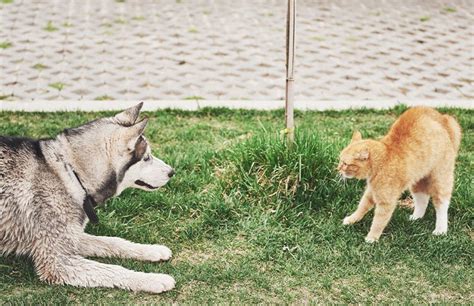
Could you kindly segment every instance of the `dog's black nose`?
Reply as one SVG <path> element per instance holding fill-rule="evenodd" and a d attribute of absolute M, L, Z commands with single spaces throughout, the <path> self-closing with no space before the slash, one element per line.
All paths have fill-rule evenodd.
<path fill-rule="evenodd" d="M 168 173 L 168 177 L 170 178 L 174 176 L 175 175 L 175 171 L 173 169 L 169 171 L 171 172 Z"/>

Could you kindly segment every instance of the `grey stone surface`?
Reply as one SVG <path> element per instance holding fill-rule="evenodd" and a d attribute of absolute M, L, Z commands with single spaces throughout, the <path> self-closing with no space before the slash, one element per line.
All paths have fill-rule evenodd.
<path fill-rule="evenodd" d="M 142 0 L 82 0 L 14 0 L 9 4 L 0 3 L 0 95 L 3 100 L 26 101 L 34 100 L 89 101 L 98 99 L 113 100 L 182 100 L 197 96 L 207 100 L 280 100 L 284 98 L 285 71 L 285 34 L 286 0 L 255 1 L 203 0 L 162 1 Z M 297 5 L 295 98 L 299 101 L 326 100 L 469 100 L 474 100 L 474 5 L 472 0 L 439 1 L 435 0 L 328 0 L 300 1 Z"/>
<path fill-rule="evenodd" d="M 295 101 L 294 108 L 302 111 L 309 110 L 325 111 L 326 110 L 342 110 L 366 108 L 382 110 L 392 108 L 401 104 L 408 106 L 417 106 L 421 105 L 435 107 L 451 107 L 467 109 L 474 109 L 474 100 L 418 100 L 402 100 L 393 99 L 389 100 L 338 100 L 324 101 L 306 100 Z M 125 100 L 102 101 L 74 100 L 21 100 L 15 101 L 0 102 L 0 111 L 54 112 L 57 111 L 90 111 L 121 110 L 136 105 L 137 101 Z M 286 101 L 278 100 L 213 100 L 148 100 L 144 102 L 143 110 L 152 111 L 164 109 L 176 109 L 194 111 L 208 107 L 224 107 L 232 109 L 245 109 L 268 110 L 283 109 Z"/>

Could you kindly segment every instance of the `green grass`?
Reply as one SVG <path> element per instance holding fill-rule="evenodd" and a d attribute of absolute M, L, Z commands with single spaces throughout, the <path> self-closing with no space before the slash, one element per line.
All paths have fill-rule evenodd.
<path fill-rule="evenodd" d="M 453 13 L 457 12 L 457 9 L 453 7 L 448 7 L 450 6 L 446 7 L 442 10 L 445 12 L 449 13 Z"/>
<path fill-rule="evenodd" d="M 94 99 L 94 100 L 101 101 L 109 100 L 113 100 L 113 97 L 106 95 L 101 95 L 103 96 L 99 96 Z"/>
<path fill-rule="evenodd" d="M 61 82 L 54 82 L 56 83 L 51 83 L 47 85 L 50 87 L 56 89 L 60 91 L 67 85 Z"/>
<path fill-rule="evenodd" d="M 6 49 L 12 47 L 13 45 L 12 43 L 7 41 L 2 41 L 4 42 L 0 42 L 0 49 Z"/>
<path fill-rule="evenodd" d="M 113 24 L 111 23 L 103 23 L 99 26 L 109 28 L 113 27 Z"/>
<path fill-rule="evenodd" d="M 205 98 L 201 96 L 188 96 L 183 99 L 187 100 L 204 100 Z"/>
<path fill-rule="evenodd" d="M 43 28 L 46 31 L 50 32 L 54 32 L 59 30 L 59 28 L 55 27 L 52 22 L 53 21 L 48 21 L 47 25 Z"/>
<path fill-rule="evenodd" d="M 429 21 L 431 18 L 430 16 L 422 16 L 421 18 L 420 16 L 420 21 L 423 22 Z"/>
<path fill-rule="evenodd" d="M 321 36 L 314 36 L 310 38 L 316 41 L 325 41 L 326 39 L 325 37 Z"/>
<path fill-rule="evenodd" d="M 123 18 L 116 18 L 114 21 L 114 23 L 119 24 L 126 24 L 129 22 Z"/>
<path fill-rule="evenodd" d="M 296 112 L 297 132 L 295 146 L 289 151 L 281 136 L 284 112 L 233 111 L 225 109 L 206 109 L 198 112 L 160 111 L 147 114 L 151 119 L 145 135 L 153 144 L 155 154 L 176 168 L 177 174 L 165 188 L 153 193 L 127 189 L 120 197 L 108 201 L 107 206 L 98 209 L 100 224 L 86 228 L 89 233 L 122 237 L 139 243 L 163 243 L 174 251 L 173 259 L 166 263 L 145 263 L 131 260 L 98 259 L 103 262 L 118 264 L 139 271 L 170 273 L 178 280 L 176 290 L 160 295 L 135 293 L 114 289 L 84 289 L 65 286 L 50 286 L 38 280 L 28 259 L 11 256 L 0 258 L 0 303 L 99 303 L 103 304 L 168 303 L 300 303 L 307 301 L 322 303 L 468 303 L 474 299 L 473 230 L 474 204 L 472 173 L 474 161 L 474 111 L 444 110 L 457 116 L 464 130 L 461 152 L 458 160 L 456 185 L 449 217 L 450 224 L 449 235 L 436 238 L 430 234 L 434 227 L 434 211 L 431 205 L 424 219 L 418 222 L 408 221 L 410 209 L 397 209 L 380 242 L 372 246 L 363 242 L 371 223 L 372 213 L 356 226 L 346 227 L 342 225 L 342 218 L 354 210 L 362 193 L 364 183 L 356 181 L 337 182 L 335 170 L 339 150 L 348 142 L 353 129 L 360 129 L 365 137 L 382 136 L 402 111 L 402 107 L 388 111 Z M 0 112 L 0 134 L 40 137 L 52 137 L 64 129 L 110 113 L 26 113 Z"/>
<path fill-rule="evenodd" d="M 139 15 L 138 15 L 133 17 L 130 19 L 137 21 L 143 21 L 147 19 L 143 16 Z"/>
<path fill-rule="evenodd" d="M 31 67 L 37 70 L 43 70 L 49 68 L 49 67 L 43 64 L 39 63 L 38 63 L 33 66 Z"/>

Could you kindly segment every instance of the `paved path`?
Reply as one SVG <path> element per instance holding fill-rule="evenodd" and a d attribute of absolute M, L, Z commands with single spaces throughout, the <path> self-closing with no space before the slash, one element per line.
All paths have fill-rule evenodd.
<path fill-rule="evenodd" d="M 201 98 L 207 100 L 280 100 L 284 98 L 286 0 L 253 1 L 209 0 L 156 1 L 148 0 L 0 0 L 0 101 L 63 100 L 181 100 Z M 323 100 L 451 100 L 472 102 L 474 97 L 474 2 L 470 0 L 439 1 L 435 0 L 318 0 L 310 1 L 298 0 L 297 4 L 296 99 L 300 101 Z"/>

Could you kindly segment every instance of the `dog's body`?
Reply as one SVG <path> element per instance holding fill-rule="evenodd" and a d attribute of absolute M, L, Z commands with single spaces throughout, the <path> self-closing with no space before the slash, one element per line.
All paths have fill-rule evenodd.
<path fill-rule="evenodd" d="M 174 173 L 170 166 L 152 156 L 146 139 L 142 136 L 147 120 L 137 121 L 142 103 L 113 117 L 96 120 L 80 127 L 66 130 L 54 139 L 44 140 L 34 140 L 19 138 L 0 137 L 0 254 L 14 254 L 31 256 L 40 279 L 51 283 L 87 287 L 116 287 L 137 291 L 160 292 L 172 289 L 175 283 L 172 277 L 162 274 L 134 272 L 119 266 L 104 264 L 83 258 L 89 256 L 112 256 L 150 261 L 168 260 L 172 252 L 165 246 L 136 244 L 120 238 L 94 236 L 84 233 L 85 224 L 95 217 L 93 206 L 121 193 L 127 186 L 150 190 L 163 186 Z"/>

